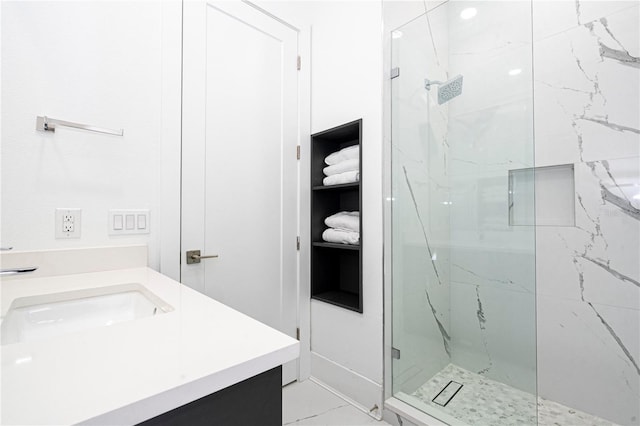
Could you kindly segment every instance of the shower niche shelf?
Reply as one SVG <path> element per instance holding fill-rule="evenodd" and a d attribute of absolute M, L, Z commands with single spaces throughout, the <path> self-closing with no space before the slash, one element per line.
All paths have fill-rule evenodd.
<path fill-rule="evenodd" d="M 362 197 L 361 193 L 362 177 L 361 165 L 359 182 L 327 186 L 323 186 L 323 169 L 326 165 L 323 160 L 330 154 L 351 145 L 360 145 L 360 165 L 362 156 L 362 119 L 311 135 L 311 266 L 310 270 L 311 298 L 357 312 L 363 313 L 362 296 Z M 325 242 L 322 238 L 322 234 L 327 227 L 324 222 L 325 218 L 340 211 L 360 211 L 360 245 L 351 245 Z"/>

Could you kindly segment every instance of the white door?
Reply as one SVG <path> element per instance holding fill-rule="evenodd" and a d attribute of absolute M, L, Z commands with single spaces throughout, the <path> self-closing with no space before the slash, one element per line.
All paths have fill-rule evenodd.
<path fill-rule="evenodd" d="M 297 31 L 245 3 L 237 1 L 188 1 L 184 3 L 183 72 L 182 247 L 181 275 L 183 283 L 266 324 L 294 337 L 297 318 L 297 263 L 296 238 L 298 226 L 297 193 L 298 178 L 296 148 L 298 143 L 297 56 Z M 297 379 L 297 367 L 295 361 L 283 367 L 283 384 Z M 201 256 L 219 256 L 201 259 L 200 263 L 187 264 L 186 251 L 201 250 Z"/>

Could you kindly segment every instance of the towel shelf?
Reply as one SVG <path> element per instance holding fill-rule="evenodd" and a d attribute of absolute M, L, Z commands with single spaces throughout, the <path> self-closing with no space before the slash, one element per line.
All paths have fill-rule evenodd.
<path fill-rule="evenodd" d="M 314 242 L 311 244 L 315 247 L 320 247 L 336 249 L 347 250 L 359 250 L 361 245 L 343 244 L 334 243 L 322 242 Z"/>
<path fill-rule="evenodd" d="M 358 182 L 348 183 L 344 184 L 328 185 L 320 185 L 312 187 L 313 191 L 334 190 L 346 189 L 355 188 L 359 188 L 360 184 L 359 180 Z"/>
<path fill-rule="evenodd" d="M 346 309 L 358 312 L 360 311 L 356 308 L 359 304 L 360 295 L 356 293 L 338 290 L 331 290 L 321 293 L 317 293 L 312 296 L 313 299 L 338 306 Z"/>
<path fill-rule="evenodd" d="M 99 133 L 119 136 L 123 136 L 124 130 L 122 129 L 115 130 L 97 127 L 95 126 L 61 120 L 50 118 L 46 116 L 37 116 L 36 123 L 36 130 L 41 131 L 46 131 L 55 132 L 56 127 L 59 126 L 94 132 Z"/>
<path fill-rule="evenodd" d="M 323 170 L 326 165 L 324 161 L 327 156 L 344 148 L 355 145 L 360 145 L 359 159 L 361 166 L 362 146 L 362 119 L 311 135 L 311 183 L 311 224 L 310 228 L 311 252 L 311 298 L 359 313 L 363 313 L 362 280 L 362 222 L 360 222 L 360 245 L 336 244 L 323 241 L 322 234 L 326 227 L 324 220 L 329 216 L 341 211 L 359 211 L 362 219 L 362 168 L 360 167 L 360 181 L 349 183 L 325 186 L 323 182 L 324 175 Z"/>

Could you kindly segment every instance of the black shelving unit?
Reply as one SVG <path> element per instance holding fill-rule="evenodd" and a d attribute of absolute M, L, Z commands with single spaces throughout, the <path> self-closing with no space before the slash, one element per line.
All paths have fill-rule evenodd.
<path fill-rule="evenodd" d="M 362 172 L 362 119 L 311 135 L 311 298 L 361 313 L 363 312 L 362 283 L 362 199 L 361 188 L 363 179 Z M 360 171 L 359 182 L 327 186 L 323 186 L 323 168 L 327 166 L 323 161 L 328 155 L 341 149 L 356 144 L 360 145 Z M 329 243 L 322 240 L 322 233 L 327 227 L 324 222 L 325 218 L 340 211 L 360 211 L 360 245 L 353 245 Z"/>

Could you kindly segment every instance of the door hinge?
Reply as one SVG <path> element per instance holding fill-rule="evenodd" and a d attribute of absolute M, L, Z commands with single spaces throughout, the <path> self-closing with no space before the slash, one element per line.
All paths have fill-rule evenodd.
<path fill-rule="evenodd" d="M 296 150 L 296 156 L 299 161 L 301 157 L 301 149 L 300 145 L 297 145 Z"/>
<path fill-rule="evenodd" d="M 301 70 L 301 58 L 298 54 L 297 59 L 297 69 L 298 71 Z"/>
<path fill-rule="evenodd" d="M 296 328 L 296 339 L 299 340 L 300 340 L 300 329 L 298 328 Z"/>
<path fill-rule="evenodd" d="M 400 350 L 392 347 L 392 359 L 400 359 Z"/>
<path fill-rule="evenodd" d="M 300 248 L 300 238 L 298 235 L 296 238 L 296 248 L 299 252 Z"/>
<path fill-rule="evenodd" d="M 399 76 L 400 75 L 400 71 L 399 67 L 394 67 L 396 68 L 392 68 L 391 71 L 390 78 L 393 79 Z"/>

